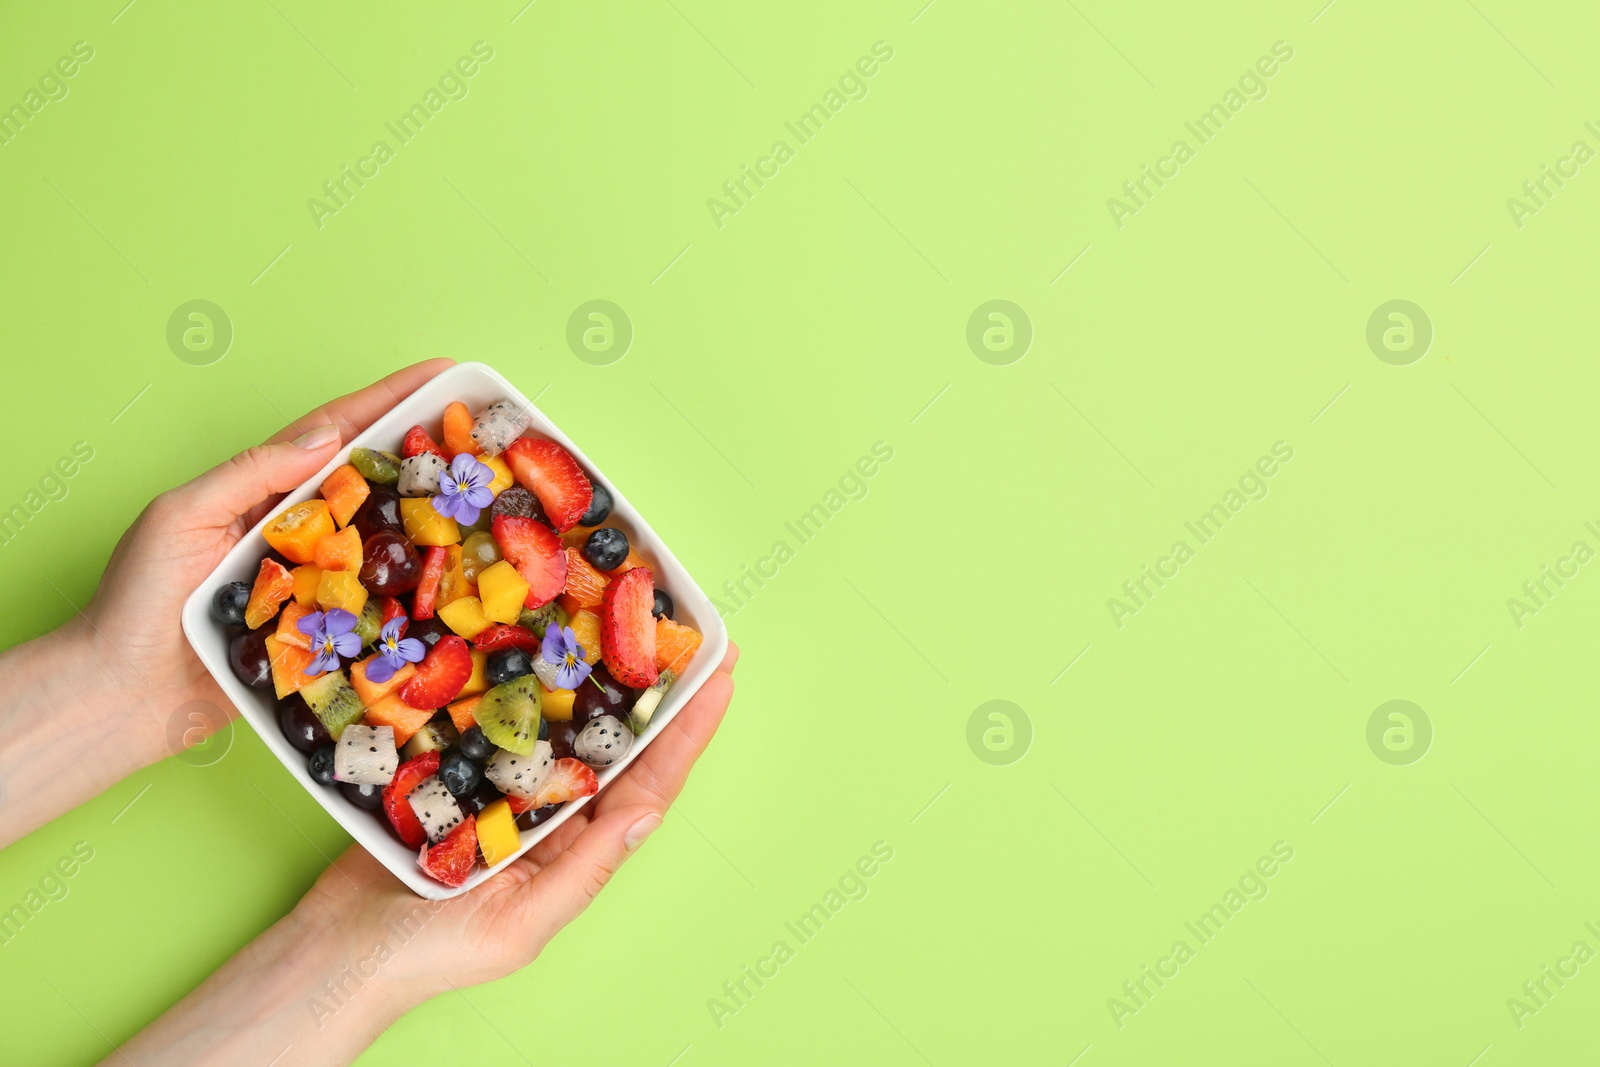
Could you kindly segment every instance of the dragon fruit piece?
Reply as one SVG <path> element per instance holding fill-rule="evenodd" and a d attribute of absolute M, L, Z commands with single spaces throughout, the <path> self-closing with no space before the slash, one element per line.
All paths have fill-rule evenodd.
<path fill-rule="evenodd" d="M 531 755 L 521 756 L 507 750 L 501 750 L 485 767 L 485 777 L 504 793 L 525 799 L 533 797 L 549 775 L 554 762 L 552 747 L 548 741 L 537 741 Z"/>
<path fill-rule="evenodd" d="M 421 497 L 435 495 L 440 492 L 440 479 L 447 467 L 446 462 L 434 453 L 424 452 L 401 461 L 397 488 L 402 497 Z"/>
<path fill-rule="evenodd" d="M 630 750 L 635 736 L 616 716 L 602 715 L 591 720 L 574 741 L 572 746 L 574 755 L 592 768 L 600 769 L 611 766 L 625 757 Z"/>
<path fill-rule="evenodd" d="M 360 785 L 387 785 L 393 778 L 400 762 L 394 741 L 394 732 L 391 726 L 372 727 L 362 724 L 353 724 L 345 727 L 336 745 L 334 764 L 334 777 L 336 781 Z"/>
<path fill-rule="evenodd" d="M 438 842 L 462 823 L 465 817 L 455 799 L 438 777 L 434 775 L 425 779 L 414 788 L 406 799 L 425 830 L 429 842 Z"/>
<path fill-rule="evenodd" d="M 488 406 L 476 415 L 471 433 L 472 440 L 479 445 L 483 456 L 490 457 L 500 454 L 530 426 L 532 421 L 531 413 L 509 400 L 503 399 Z"/>
<path fill-rule="evenodd" d="M 560 665 L 549 662 L 540 652 L 533 657 L 533 673 L 547 689 L 554 690 L 564 688 L 558 684 Z"/>

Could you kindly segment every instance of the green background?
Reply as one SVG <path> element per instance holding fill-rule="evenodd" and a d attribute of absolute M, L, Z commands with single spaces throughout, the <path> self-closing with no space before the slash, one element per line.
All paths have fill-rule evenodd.
<path fill-rule="evenodd" d="M 151 496 L 267 435 L 316 403 L 429 355 L 482 359 L 508 375 L 604 467 L 712 594 L 787 540 L 795 554 L 727 620 L 744 652 L 735 709 L 665 828 L 597 904 L 525 973 L 431 1003 L 402 1020 L 361 1062 L 967 1063 L 1555 1064 L 1592 1056 L 1600 970 L 1592 961 L 1519 1027 L 1506 1003 L 1600 924 L 1590 638 L 1600 614 L 1600 579 L 1587 564 L 1519 627 L 1506 603 L 1600 520 L 1589 416 L 1599 384 L 1590 316 L 1600 181 L 1586 165 L 1519 227 L 1506 204 L 1600 120 L 1593 8 L 1486 0 L 1123 5 L 930 3 L 504 2 L 333 10 L 299 0 L 109 2 L 8 10 L 0 40 L 0 102 L 18 101 L 80 39 L 95 55 L 0 153 L 0 354 L 8 396 L 0 506 L 19 502 L 79 439 L 95 457 L 0 553 L 7 644 L 47 631 L 88 598 L 115 538 Z M 0 954 L 9 1062 L 91 1063 L 150 1020 L 287 909 L 347 839 L 244 727 L 220 762 L 153 766 L 0 855 L 0 904 L 16 902 L 76 840 L 95 858 Z M 306 204 L 481 39 L 494 58 L 320 230 Z M 635 339 L 619 363 L 594 367 L 567 348 L 568 315 L 596 297 L 625 308 Z M 235 338 L 220 362 L 190 366 L 167 347 L 168 316 L 193 298 L 224 308 Z M 1435 334 L 1419 362 L 1391 366 L 1367 347 L 1368 316 L 1393 298 L 1421 305 Z M 968 317 L 993 298 L 1024 308 L 1034 340 L 1019 362 L 992 366 L 967 346 Z M 1367 743 L 1373 709 L 1398 698 L 1422 707 L 1434 732 L 1423 759 L 1394 766 Z M 808 545 L 785 531 L 879 440 L 895 455 Z M 784 130 L 880 40 L 894 57 L 804 146 Z M 880 840 L 895 854 L 808 945 L 785 930 Z M 1184 530 L 1281 440 L 1294 454 L 1207 545 Z M 1207 145 L 1185 130 L 1281 40 L 1294 54 Z M 1294 854 L 1206 945 L 1185 930 L 1278 843 Z M 705 202 L 781 138 L 795 155 L 719 229 Z M 1182 137 L 1196 155 L 1120 228 L 1106 203 Z M 720 1028 L 706 1003 L 783 938 L 796 955 Z M 1195 555 L 1119 628 L 1106 602 L 1182 538 Z M 1182 938 L 1195 956 L 1119 1026 L 1107 1001 Z M 969 745 L 968 720 L 989 700 L 1014 702 L 1010 750 Z M 626 1018 L 596 1038 L 576 1024 L 600 1003 Z"/>

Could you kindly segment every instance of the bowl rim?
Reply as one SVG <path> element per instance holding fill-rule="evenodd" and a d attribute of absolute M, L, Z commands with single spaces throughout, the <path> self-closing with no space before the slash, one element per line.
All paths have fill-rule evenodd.
<path fill-rule="evenodd" d="M 468 380 L 480 388 L 486 383 L 527 411 L 533 420 L 527 431 L 547 437 L 565 447 L 593 479 L 602 482 L 613 496 L 612 518 L 629 533 L 631 543 L 651 564 L 673 596 L 676 617 L 687 615 L 702 633 L 702 643 L 683 675 L 671 687 L 648 727 L 621 762 L 596 773 L 602 791 L 640 755 L 717 668 L 729 647 L 726 625 L 712 600 L 628 499 L 570 438 L 505 376 L 481 361 L 455 363 L 402 399 L 348 442 L 313 476 L 285 495 L 277 506 L 244 534 L 186 600 L 181 613 L 182 627 L 192 649 L 230 701 L 278 759 L 339 825 L 412 891 L 425 899 L 444 900 L 468 892 L 519 858 L 593 800 L 593 796 L 566 803 L 556 816 L 530 830 L 518 830 L 522 840 L 517 852 L 490 869 L 480 863 L 462 886 L 453 888 L 433 880 L 419 866 L 417 854 L 399 842 L 382 822 L 383 813 L 356 808 L 333 787 L 320 786 L 309 777 L 304 756 L 290 745 L 277 724 L 277 699 L 271 689 L 251 689 L 233 674 L 226 649 L 233 635 L 210 618 L 210 603 L 218 586 L 237 580 L 243 563 L 251 577 L 270 548 L 262 535 L 263 528 L 286 507 L 317 495 L 324 478 L 347 461 L 350 449 L 396 443 L 410 425 L 435 423 Z"/>

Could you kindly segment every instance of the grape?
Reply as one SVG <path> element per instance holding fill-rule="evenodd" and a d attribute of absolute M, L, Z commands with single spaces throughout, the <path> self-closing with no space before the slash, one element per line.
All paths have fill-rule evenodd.
<path fill-rule="evenodd" d="M 400 496 L 393 487 L 375 484 L 351 520 L 364 543 L 375 534 L 382 531 L 404 534 L 404 527 L 400 506 Z"/>
<path fill-rule="evenodd" d="M 385 596 L 396 596 L 416 588 L 421 576 L 421 561 L 415 549 L 403 535 L 392 531 L 380 530 L 365 541 L 363 559 L 359 574 L 360 581 L 370 592 Z"/>
<path fill-rule="evenodd" d="M 468 581 L 476 582 L 480 573 L 503 558 L 499 547 L 490 533 L 476 532 L 466 538 L 462 545 L 461 570 Z"/>
<path fill-rule="evenodd" d="M 299 693 L 293 693 L 279 703 L 278 716 L 280 727 L 288 740 L 295 748 L 308 755 L 324 745 L 331 744 L 332 740 L 325 726 L 313 712 Z"/>
<path fill-rule="evenodd" d="M 230 664 L 236 676 L 247 685 L 254 687 L 264 687 L 272 684 L 271 665 L 265 641 L 272 631 L 266 626 L 256 630 L 245 630 L 235 636 L 230 645 L 229 656 Z"/>

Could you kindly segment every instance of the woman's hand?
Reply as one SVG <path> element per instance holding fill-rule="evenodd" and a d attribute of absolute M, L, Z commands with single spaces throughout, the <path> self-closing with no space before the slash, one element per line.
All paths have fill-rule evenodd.
<path fill-rule="evenodd" d="M 0 715 L 0 782 L 5 788 L 7 818 L 0 847 L 97 794 L 135 770 L 168 756 L 168 720 L 184 705 L 199 701 L 217 708 L 213 728 L 237 713 L 189 647 L 179 623 L 183 602 L 249 529 L 286 493 L 313 475 L 349 440 L 453 361 L 437 358 L 403 369 L 375 384 L 315 409 L 268 440 L 153 500 L 116 546 L 92 602 L 59 630 L 0 655 L 0 689 L 9 695 Z M 65 775 L 47 761 L 28 758 L 29 746 L 43 743 L 44 732 L 88 738 L 95 751 Z"/>
<path fill-rule="evenodd" d="M 719 725 L 731 699 L 738 648 L 731 645 L 723 663 L 637 760 L 593 801 L 523 857 L 473 891 L 440 903 L 413 895 L 358 845 L 347 850 L 318 880 L 293 912 L 245 949 L 185 999 L 104 1062 L 195 1067 L 252 1062 L 280 1055 L 273 1067 L 333 1066 L 349 1063 L 397 1017 L 441 992 L 502 977 L 532 962 L 561 928 L 578 916 L 660 821 Z"/>

